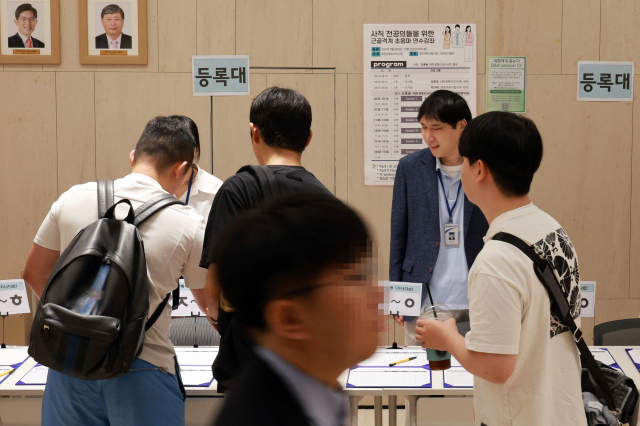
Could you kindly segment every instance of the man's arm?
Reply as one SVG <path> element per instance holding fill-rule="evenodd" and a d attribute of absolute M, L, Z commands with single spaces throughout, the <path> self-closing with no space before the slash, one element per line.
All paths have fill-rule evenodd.
<path fill-rule="evenodd" d="M 204 292 L 205 303 L 207 308 L 207 316 L 217 321 L 221 289 L 217 279 L 217 265 L 214 263 L 210 263 L 208 269 Z"/>
<path fill-rule="evenodd" d="M 198 307 L 202 313 L 206 315 L 206 303 L 204 293 L 204 289 L 191 289 L 191 292 Z"/>
<path fill-rule="evenodd" d="M 391 236 L 390 253 L 389 276 L 391 281 L 400 281 L 402 276 L 402 267 L 406 250 L 408 221 L 406 193 L 406 183 L 402 166 L 402 162 L 399 162 L 396 172 L 393 191 L 391 222 Z M 405 324 L 402 316 L 394 316 L 395 321 L 402 326 Z"/>
<path fill-rule="evenodd" d="M 30 251 L 25 265 L 23 278 L 28 286 L 34 291 L 38 298 L 41 298 L 42 294 L 47 283 L 50 275 L 60 255 L 60 251 L 51 250 L 34 243 Z"/>

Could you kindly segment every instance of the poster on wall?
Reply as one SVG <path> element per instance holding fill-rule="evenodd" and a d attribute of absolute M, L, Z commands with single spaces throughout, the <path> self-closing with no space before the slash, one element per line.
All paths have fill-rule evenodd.
<path fill-rule="evenodd" d="M 364 117 L 365 185 L 393 186 L 398 161 L 403 157 L 426 147 L 421 135 L 421 126 L 417 119 L 418 110 L 424 99 L 437 90 L 444 89 L 459 93 L 468 103 L 472 114 L 476 116 L 477 76 L 477 33 L 475 24 L 459 22 L 437 24 L 364 24 L 363 44 L 364 48 Z"/>
<path fill-rule="evenodd" d="M 17 64 L 60 64 L 59 12 L 59 0 L 17 1 L 0 0 L 0 63 Z"/>
<path fill-rule="evenodd" d="M 147 32 L 146 27 L 147 19 L 146 12 L 147 8 L 146 0 L 118 0 L 114 2 L 90 0 L 80 0 L 79 5 L 80 47 L 80 63 L 85 64 L 147 64 Z"/>
<path fill-rule="evenodd" d="M 486 111 L 503 111 L 517 113 L 526 113 L 526 57 L 487 57 L 487 66 L 486 73 L 487 77 L 486 92 Z"/>

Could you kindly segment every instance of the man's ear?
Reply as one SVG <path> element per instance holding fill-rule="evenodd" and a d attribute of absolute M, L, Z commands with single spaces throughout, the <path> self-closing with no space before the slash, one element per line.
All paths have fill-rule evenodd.
<path fill-rule="evenodd" d="M 313 135 L 313 131 L 311 129 L 309 132 L 309 137 L 305 145 L 305 147 L 306 149 L 309 145 Z"/>
<path fill-rule="evenodd" d="M 132 150 L 129 155 L 130 163 L 130 164 L 133 169 L 134 164 L 135 154 L 135 150 Z"/>
<path fill-rule="evenodd" d="M 184 176 L 186 168 L 188 167 L 188 162 L 184 161 L 184 162 L 175 164 L 172 169 L 172 177 L 177 178 L 175 179 L 180 179 Z"/>
<path fill-rule="evenodd" d="M 478 159 L 476 162 L 477 167 L 476 182 L 478 183 L 483 182 L 487 182 L 488 179 L 491 179 L 491 176 L 490 171 L 486 163 L 482 160 Z"/>
<path fill-rule="evenodd" d="M 261 136 L 260 132 L 256 126 L 251 122 L 249 123 L 251 134 L 252 143 L 257 144 L 261 143 Z"/>
<path fill-rule="evenodd" d="M 463 119 L 458 122 L 457 126 L 459 129 L 460 130 L 464 130 L 468 123 L 466 120 L 467 119 Z"/>
<path fill-rule="evenodd" d="M 312 335 L 309 329 L 309 325 L 302 305 L 291 300 L 276 300 L 267 304 L 264 311 L 264 315 L 269 331 L 280 338 L 291 340 L 298 340 L 298 341 L 311 339 Z"/>

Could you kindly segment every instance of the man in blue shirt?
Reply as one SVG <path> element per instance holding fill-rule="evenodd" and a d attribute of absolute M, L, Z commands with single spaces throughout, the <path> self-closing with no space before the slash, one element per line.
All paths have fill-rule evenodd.
<path fill-rule="evenodd" d="M 483 245 L 483 238 L 488 229 L 488 223 L 480 210 L 468 200 L 461 185 L 460 174 L 463 160 L 458 151 L 458 142 L 462 132 L 471 119 L 471 112 L 465 100 L 455 93 L 445 90 L 440 90 L 431 94 L 420 107 L 418 118 L 422 126 L 422 134 L 428 148 L 404 157 L 398 164 L 394 186 L 391 225 L 390 281 L 398 281 L 424 283 L 422 305 L 429 303 L 426 288 L 427 282 L 435 303 L 442 302 L 449 306 L 458 322 L 469 321 L 468 312 L 467 277 L 469 269 Z M 396 321 L 401 325 L 405 325 L 405 345 L 420 345 L 415 338 L 416 318 L 396 316 Z"/>

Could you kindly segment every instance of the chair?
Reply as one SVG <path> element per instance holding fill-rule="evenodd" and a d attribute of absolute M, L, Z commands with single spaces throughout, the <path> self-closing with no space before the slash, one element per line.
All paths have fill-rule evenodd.
<path fill-rule="evenodd" d="M 468 322 L 463 322 L 457 323 L 457 327 L 460 334 L 464 337 L 470 330 L 470 322 L 466 321 Z"/>
<path fill-rule="evenodd" d="M 625 319 L 607 322 L 594 326 L 594 345 L 599 346 L 640 346 L 640 318 L 635 318 L 633 319 Z"/>
<path fill-rule="evenodd" d="M 182 317 L 172 318 L 169 338 L 175 346 L 219 346 L 220 342 L 220 334 L 212 327 L 204 316 L 196 316 L 192 317 Z"/>

